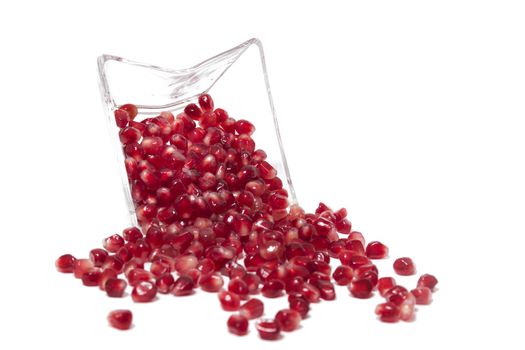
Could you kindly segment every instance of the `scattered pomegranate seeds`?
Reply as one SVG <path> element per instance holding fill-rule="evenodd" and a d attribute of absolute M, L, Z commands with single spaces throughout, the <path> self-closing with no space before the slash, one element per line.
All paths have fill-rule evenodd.
<path fill-rule="evenodd" d="M 108 321 L 111 326 L 117 329 L 122 330 L 126 330 L 130 328 L 132 324 L 132 322 L 133 316 L 131 311 L 127 310 L 114 310 L 109 313 L 108 317 Z"/>
<path fill-rule="evenodd" d="M 353 231 L 345 207 L 335 211 L 322 202 L 313 213 L 307 213 L 291 201 L 265 151 L 257 148 L 252 136 L 257 129 L 249 120 L 231 118 L 224 109 L 216 108 L 210 95 L 204 94 L 198 97 L 198 104 L 190 103 L 176 116 L 168 111 L 137 121 L 138 108 L 127 103 L 114 111 L 115 124 L 120 129 L 119 135 L 139 227 L 131 227 L 103 239 L 103 248 L 91 249 L 88 259 L 77 259 L 69 254 L 60 256 L 54 264 L 59 272 L 72 273 L 87 286 L 98 286 L 110 297 L 123 297 L 129 284 L 134 302 L 153 302 L 158 293 L 179 296 L 191 295 L 197 287 L 208 292 L 218 292 L 219 303 L 224 310 L 240 312 L 229 317 L 227 324 L 229 332 L 238 335 L 248 334 L 249 320 L 260 318 L 264 313 L 264 303 L 253 297 L 241 305 L 241 300 L 260 293 L 267 298 L 276 298 L 288 293 L 288 308 L 278 312 L 274 319 L 259 319 L 255 326 L 262 339 L 273 340 L 281 338 L 281 331 L 293 331 L 308 314 L 311 303 L 336 299 L 335 284 L 347 286 L 352 296 L 359 298 L 370 298 L 375 288 L 386 301 L 376 306 L 375 312 L 382 322 L 412 321 L 415 314 L 415 304 L 429 304 L 438 279 L 428 274 L 420 276 L 416 288 L 410 292 L 391 277 L 383 277 L 371 259 L 382 259 L 388 256 L 388 247 L 377 241 L 366 242 L 362 232 Z M 129 310 L 115 310 L 108 315 L 109 324 L 118 329 L 129 329 L 133 319 Z M 400 275 L 414 275 L 415 267 L 411 259 L 404 257 L 394 261 L 394 271 Z"/>
<path fill-rule="evenodd" d="M 393 266 L 396 273 L 400 275 L 406 276 L 415 274 L 415 266 L 411 258 L 406 257 L 402 257 L 395 260 Z"/>

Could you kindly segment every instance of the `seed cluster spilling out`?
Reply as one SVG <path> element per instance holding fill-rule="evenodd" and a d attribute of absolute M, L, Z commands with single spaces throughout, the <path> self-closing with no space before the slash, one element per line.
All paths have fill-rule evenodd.
<path fill-rule="evenodd" d="M 222 310 L 235 313 L 227 319 L 227 328 L 231 333 L 241 336 L 247 334 L 250 320 L 257 319 L 255 327 L 262 339 L 272 340 L 281 338 L 281 331 L 288 332 L 295 330 L 310 311 L 310 303 L 336 299 L 334 283 L 348 288 L 354 298 L 369 298 L 375 290 L 386 300 L 374 310 L 380 320 L 386 322 L 408 321 L 413 319 L 416 304 L 430 304 L 437 279 L 429 274 L 421 275 L 415 289 L 410 291 L 388 276 L 381 277 L 373 260 L 388 257 L 388 248 L 382 242 L 372 241 L 367 244 L 361 232 L 353 231 L 345 208 L 334 211 L 321 202 L 314 213 L 307 213 L 297 205 L 290 205 L 287 192 L 264 151 L 256 148 L 252 135 L 256 128 L 247 120 L 231 118 L 225 110 L 215 107 L 209 94 L 202 94 L 197 103 L 189 103 L 177 117 L 168 112 L 136 122 L 137 107 L 131 104 L 122 105 L 114 111 L 139 227 L 131 227 L 103 239 L 103 248 L 91 249 L 88 259 L 77 259 L 69 254 L 59 257 L 55 264 L 58 271 L 73 274 L 87 286 L 97 286 L 110 297 L 123 297 L 126 289 L 130 287 L 132 301 L 141 303 L 154 301 L 158 293 L 183 296 L 192 294 L 196 288 L 217 294 Z M 264 304 L 256 294 L 269 298 L 278 298 L 288 294 L 288 305 L 273 317 L 260 318 L 264 315 Z M 108 316 L 109 324 L 118 329 L 130 329 L 132 322 L 130 310 L 114 310 Z M 415 275 L 415 266 L 411 258 L 403 257 L 394 261 L 394 271 L 399 275 Z M 332 271 L 335 260 L 338 266 Z"/>

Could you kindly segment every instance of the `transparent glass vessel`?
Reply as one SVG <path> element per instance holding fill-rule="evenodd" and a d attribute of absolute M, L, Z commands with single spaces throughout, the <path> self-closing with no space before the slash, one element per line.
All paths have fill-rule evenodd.
<path fill-rule="evenodd" d="M 138 225 L 130 186 L 124 163 L 124 156 L 119 139 L 119 128 L 115 125 L 114 110 L 123 104 L 132 103 L 138 107 L 138 114 L 135 120 L 140 120 L 158 115 L 161 111 L 169 111 L 177 116 L 189 102 L 197 102 L 197 98 L 204 93 L 209 93 L 215 101 L 215 107 L 225 108 L 232 118 L 249 120 L 255 125 L 256 130 L 252 137 L 256 143 L 256 148 L 264 150 L 268 156 L 267 160 L 276 170 L 283 183 L 283 188 L 288 191 L 290 204 L 295 204 L 297 201 L 290 176 L 280 134 L 269 84 L 262 44 L 258 39 L 251 39 L 235 47 L 188 68 L 178 69 L 164 68 L 149 64 L 137 62 L 111 55 L 103 55 L 98 58 L 99 84 L 103 102 L 116 152 L 131 224 Z"/>

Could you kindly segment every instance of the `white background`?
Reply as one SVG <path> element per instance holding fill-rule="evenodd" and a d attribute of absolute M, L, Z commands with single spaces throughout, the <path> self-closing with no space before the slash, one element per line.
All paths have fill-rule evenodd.
<path fill-rule="evenodd" d="M 157 1 L 88 2 L 24 1 L 0 4 L 1 171 L 0 175 L 1 229 L 0 349 L 43 348 L 64 349 L 195 348 L 351 348 L 438 349 L 455 346 L 473 348 L 485 345 L 508 349 L 523 347 L 519 334 L 523 313 L 523 246 L 525 203 L 525 45 L 525 5 L 519 1 L 346 1 L 344 6 L 326 0 L 318 3 L 225 2 Z M 420 273 L 432 272 L 441 280 L 432 305 L 419 308 L 416 323 L 382 324 L 372 312 L 379 299 L 355 300 L 343 288 L 338 290 L 338 300 L 315 305 L 301 329 L 272 344 L 260 341 L 252 325 L 248 337 L 236 338 L 226 331 L 227 314 L 220 310 L 215 295 L 200 294 L 184 299 L 168 296 L 145 306 L 107 298 L 99 291 L 54 270 L 54 259 L 65 252 L 84 257 L 105 236 L 121 230 L 127 223 L 124 199 L 99 97 L 95 60 L 100 53 L 109 53 L 170 67 L 185 67 L 253 37 L 259 37 L 265 46 L 271 85 L 293 179 L 301 204 L 310 211 L 321 200 L 336 208 L 345 206 L 356 229 L 363 231 L 368 239 L 387 242 L 393 257 L 408 255 L 414 258 Z M 107 327 L 105 318 L 110 309 L 130 307 L 135 315 L 134 330 L 122 332 Z M 391 259 L 378 264 L 383 274 L 392 274 Z M 283 298 L 269 305 L 268 315 L 285 306 Z M 398 279 L 410 287 L 415 279 Z"/>

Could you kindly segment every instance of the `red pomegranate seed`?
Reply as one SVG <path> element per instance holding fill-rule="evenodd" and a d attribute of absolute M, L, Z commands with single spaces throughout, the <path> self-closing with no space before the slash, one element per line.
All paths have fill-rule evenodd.
<path fill-rule="evenodd" d="M 220 275 L 216 274 L 211 274 L 206 276 L 202 276 L 199 282 L 199 287 L 200 285 L 201 289 L 207 292 L 218 292 L 222 287 L 224 283 L 223 279 Z"/>
<path fill-rule="evenodd" d="M 112 253 L 116 253 L 125 243 L 123 237 L 117 234 L 115 234 L 111 236 L 104 239 L 103 244 L 104 248 L 108 251 Z"/>
<path fill-rule="evenodd" d="M 202 111 L 196 104 L 192 103 L 190 103 L 185 107 L 184 111 L 186 115 L 195 120 L 197 120 L 201 117 L 202 113 Z"/>
<path fill-rule="evenodd" d="M 105 290 L 105 285 L 108 279 L 117 278 L 117 272 L 111 269 L 104 269 L 101 273 L 101 275 L 99 281 L 99 289 L 104 290 Z"/>
<path fill-rule="evenodd" d="M 256 294 L 258 293 L 261 280 L 256 274 L 252 274 L 248 273 L 242 278 L 245 283 L 247 284 L 248 288 L 249 294 Z"/>
<path fill-rule="evenodd" d="M 145 270 L 141 268 L 137 268 L 129 270 L 126 276 L 130 285 L 132 286 L 136 286 L 137 285 L 141 282 L 148 281 L 152 281 L 154 280 L 154 276 L 150 272 Z"/>
<path fill-rule="evenodd" d="M 335 225 L 337 231 L 342 234 L 350 234 L 352 226 L 351 222 L 348 219 L 344 218 L 339 221 L 336 222 Z"/>
<path fill-rule="evenodd" d="M 302 285 L 300 292 L 299 290 L 299 292 L 308 302 L 312 303 L 316 303 L 320 301 L 320 293 L 319 289 L 310 283 L 306 282 Z"/>
<path fill-rule="evenodd" d="M 390 277 L 383 277 L 378 279 L 377 288 L 379 292 L 380 295 L 384 297 L 386 293 L 387 292 L 395 286 L 396 286 L 396 282 L 394 278 Z"/>
<path fill-rule="evenodd" d="M 252 298 L 246 302 L 241 306 L 240 307 L 240 314 L 244 315 L 247 318 L 251 320 L 259 317 L 263 315 L 264 311 L 264 306 L 263 302 L 256 298 Z"/>
<path fill-rule="evenodd" d="M 389 302 L 388 302 L 377 305 L 375 311 L 376 315 L 378 315 L 380 320 L 384 322 L 388 322 L 391 323 L 399 321 L 400 317 L 400 311 L 397 305 L 393 303 Z"/>
<path fill-rule="evenodd" d="M 408 290 L 404 287 L 399 285 L 396 285 L 384 293 L 384 296 L 386 300 L 392 302 L 397 305 L 401 305 L 406 298 L 409 294 Z"/>
<path fill-rule="evenodd" d="M 70 254 L 66 254 L 61 256 L 55 261 L 55 266 L 57 270 L 58 271 L 64 273 L 70 273 L 74 272 L 76 258 Z"/>
<path fill-rule="evenodd" d="M 120 140 L 123 145 L 125 145 L 138 142 L 142 136 L 142 135 L 141 131 L 136 128 L 131 126 L 127 126 L 120 131 L 119 136 Z"/>
<path fill-rule="evenodd" d="M 373 287 L 371 282 L 367 279 L 357 279 L 359 280 L 355 280 L 350 283 L 349 289 L 352 295 L 357 298 L 368 298 L 371 296 Z"/>
<path fill-rule="evenodd" d="M 74 277 L 77 278 L 82 278 L 82 276 L 86 273 L 90 271 L 94 268 L 94 266 L 91 260 L 87 259 L 76 259 L 73 263 L 73 269 Z"/>
<path fill-rule="evenodd" d="M 262 319 L 256 322 L 256 328 L 258 331 L 261 339 L 268 340 L 276 340 L 280 338 L 280 332 L 281 330 L 279 325 L 275 319 Z"/>
<path fill-rule="evenodd" d="M 166 294 L 170 293 L 174 287 L 175 280 L 172 274 L 170 273 L 165 273 L 157 278 L 155 283 L 158 291 L 159 293 Z"/>
<path fill-rule="evenodd" d="M 272 298 L 280 297 L 283 293 L 285 287 L 284 283 L 280 280 L 276 279 L 269 279 L 263 283 L 263 288 L 262 286 L 261 292 L 265 297 Z"/>
<path fill-rule="evenodd" d="M 212 97 L 208 94 L 203 94 L 199 96 L 198 101 L 201 108 L 205 111 L 212 111 L 214 107 L 214 103 Z"/>
<path fill-rule="evenodd" d="M 239 309 L 240 305 L 240 298 L 237 294 L 227 291 L 222 290 L 224 291 L 219 292 L 218 295 L 219 300 L 224 311 L 235 311 Z"/>
<path fill-rule="evenodd" d="M 108 252 L 103 249 L 94 249 L 90 251 L 90 255 L 89 256 L 95 267 L 102 267 L 105 261 L 108 256 Z"/>
<path fill-rule="evenodd" d="M 119 109 L 120 109 L 127 112 L 129 114 L 130 120 L 132 120 L 137 116 L 138 112 L 138 111 L 137 107 L 133 104 L 125 104 L 119 107 Z"/>
<path fill-rule="evenodd" d="M 100 280 L 101 274 L 100 270 L 96 270 L 94 269 L 92 270 L 87 272 L 82 275 L 82 283 L 86 286 L 98 286 Z"/>
<path fill-rule="evenodd" d="M 304 298 L 300 296 L 290 295 L 288 300 L 289 302 L 289 308 L 296 311 L 300 314 L 302 318 L 305 318 L 308 313 L 310 308 L 309 306 L 309 302 Z"/>
<path fill-rule="evenodd" d="M 184 296 L 193 294 L 194 284 L 195 286 L 193 279 L 189 277 L 185 276 L 180 276 L 174 283 L 171 293 L 176 296 Z"/>
<path fill-rule="evenodd" d="M 422 274 L 418 280 L 417 285 L 419 287 L 426 287 L 433 291 L 438 282 L 438 281 L 436 277 L 430 274 Z"/>
<path fill-rule="evenodd" d="M 238 295 L 242 298 L 246 298 L 248 296 L 249 292 L 248 286 L 245 281 L 241 278 L 234 278 L 229 281 L 228 286 L 228 290 Z"/>
<path fill-rule="evenodd" d="M 382 259 L 387 257 L 388 255 L 388 247 L 383 244 L 382 243 L 377 241 L 373 241 L 368 244 L 366 248 L 366 256 L 371 259 Z"/>
<path fill-rule="evenodd" d="M 128 310 L 114 310 L 109 313 L 108 317 L 108 321 L 111 327 L 121 330 L 126 330 L 131 328 L 133 316 L 132 317 L 132 312 Z"/>
<path fill-rule="evenodd" d="M 127 285 L 126 281 L 116 278 L 109 278 L 105 283 L 104 288 L 106 292 L 109 297 L 121 297 L 124 295 L 125 289 Z"/>
<path fill-rule="evenodd" d="M 275 317 L 275 321 L 277 322 L 280 327 L 282 331 L 289 332 L 294 331 L 298 327 L 302 317 L 301 317 L 300 313 L 295 310 L 291 309 L 284 309 L 279 311 L 278 311 Z"/>
<path fill-rule="evenodd" d="M 405 276 L 412 275 L 416 273 L 415 266 L 411 258 L 406 257 L 402 257 L 395 260 L 393 265 L 394 269 L 397 274 Z"/>
<path fill-rule="evenodd" d="M 122 109 L 117 109 L 116 111 L 115 109 L 114 115 L 116 124 L 119 128 L 123 128 L 127 126 L 129 121 L 131 120 L 130 116 L 128 112 Z"/>
<path fill-rule="evenodd" d="M 408 293 L 406 297 L 400 305 L 399 307 L 400 313 L 400 319 L 408 322 L 413 320 L 415 315 L 415 302 L 416 304 L 415 298 L 412 294 Z"/>
<path fill-rule="evenodd" d="M 250 135 L 254 133 L 255 132 L 255 128 L 253 124 L 246 120 L 241 119 L 236 121 L 235 126 L 235 130 L 240 134 L 246 134 Z"/>
<path fill-rule="evenodd" d="M 335 281 L 338 285 L 347 285 L 352 281 L 353 275 L 353 270 L 349 266 L 341 265 L 336 268 L 332 276 Z"/>
<path fill-rule="evenodd" d="M 415 297 L 416 303 L 416 304 L 423 305 L 427 305 L 431 303 L 432 299 L 432 291 L 427 287 L 417 287 L 411 291 L 411 294 Z"/>
<path fill-rule="evenodd" d="M 246 335 L 248 332 L 248 327 L 249 325 L 248 320 L 245 316 L 241 315 L 232 315 L 228 318 L 227 325 L 228 329 L 230 333 L 240 336 Z"/>
<path fill-rule="evenodd" d="M 357 231 L 351 231 L 348 237 L 348 240 L 357 240 L 361 241 L 362 245 L 365 246 L 365 241 L 364 237 L 362 233 Z"/>
<path fill-rule="evenodd" d="M 156 285 L 149 281 L 142 281 L 135 285 L 131 294 L 132 298 L 134 302 L 149 302 L 153 300 L 156 296 L 157 290 Z"/>

